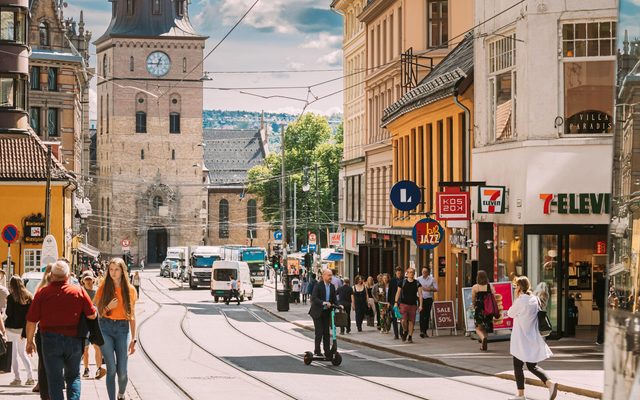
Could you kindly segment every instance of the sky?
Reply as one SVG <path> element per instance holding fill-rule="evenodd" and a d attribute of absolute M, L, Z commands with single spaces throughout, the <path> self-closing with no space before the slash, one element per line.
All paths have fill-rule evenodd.
<path fill-rule="evenodd" d="M 618 39 L 620 43 L 623 39 L 625 30 L 627 30 L 629 35 L 629 39 L 640 38 L 640 0 L 620 0 L 620 9 L 618 31 L 619 32 Z"/>
<path fill-rule="evenodd" d="M 267 96 L 285 96 L 301 99 L 320 97 L 343 89 L 342 74 L 342 17 L 330 9 L 331 0 L 261 0 L 244 20 L 205 62 L 205 71 L 211 71 L 212 80 L 205 82 L 204 109 L 219 109 L 300 113 L 305 105 L 303 101 L 279 98 L 265 99 L 232 91 L 223 91 L 205 88 L 235 87 L 252 88 L 263 87 L 302 86 L 302 89 L 250 90 L 244 91 Z M 192 24 L 200 34 L 208 36 L 205 52 L 207 54 L 251 6 L 255 0 L 191 0 L 189 12 Z M 80 10 L 84 10 L 85 29 L 92 32 L 92 40 L 99 38 L 105 32 L 111 17 L 111 3 L 107 0 L 68 0 L 64 18 L 78 19 Z M 324 114 L 342 112 L 342 92 L 309 105 L 307 110 Z M 216 71 L 248 71 L 287 71 L 332 70 L 320 72 L 299 72 L 256 74 L 215 74 Z M 93 82 L 91 115 L 95 118 L 95 82 Z M 334 82 L 313 87 L 310 92 L 306 87 L 337 78 Z M 91 46 L 91 64 L 95 67 L 95 47 Z"/>

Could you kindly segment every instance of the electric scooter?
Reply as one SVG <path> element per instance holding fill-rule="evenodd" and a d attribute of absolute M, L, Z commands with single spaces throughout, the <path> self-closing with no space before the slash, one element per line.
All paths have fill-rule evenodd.
<path fill-rule="evenodd" d="M 305 365 L 310 365 L 314 361 L 329 361 L 335 366 L 339 366 L 342 361 L 342 357 L 338 351 L 337 346 L 336 321 L 336 313 L 341 311 L 343 309 L 339 306 L 333 305 L 331 308 L 331 318 L 332 340 L 332 345 L 330 351 L 330 353 L 325 356 L 318 356 L 313 353 L 309 351 L 305 352 L 303 360 L 304 360 Z M 346 315 L 345 318 L 346 321 Z"/>

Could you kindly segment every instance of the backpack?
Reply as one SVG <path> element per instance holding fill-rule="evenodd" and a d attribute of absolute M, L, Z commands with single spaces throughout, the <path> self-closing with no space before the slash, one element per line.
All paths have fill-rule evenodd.
<path fill-rule="evenodd" d="M 500 312 L 494 295 L 490 288 L 485 295 L 483 299 L 483 312 L 485 316 L 491 316 L 495 318 L 500 318 Z"/>

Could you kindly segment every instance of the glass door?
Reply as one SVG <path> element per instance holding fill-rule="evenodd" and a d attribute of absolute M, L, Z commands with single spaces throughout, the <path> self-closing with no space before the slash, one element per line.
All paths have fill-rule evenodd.
<path fill-rule="evenodd" d="M 563 329 L 563 318 L 562 314 L 563 306 L 563 276 L 562 271 L 564 248 L 560 235 L 543 235 L 529 234 L 527 237 L 527 265 L 528 273 L 534 292 L 539 291 L 547 292 L 548 298 L 546 309 L 555 333 L 559 336 Z"/>

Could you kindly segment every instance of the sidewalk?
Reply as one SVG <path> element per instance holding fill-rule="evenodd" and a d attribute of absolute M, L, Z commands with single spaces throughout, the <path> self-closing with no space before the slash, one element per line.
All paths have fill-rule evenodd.
<path fill-rule="evenodd" d="M 458 331 L 458 336 L 451 336 L 448 330 L 441 330 L 438 336 L 432 336 L 432 331 L 428 332 L 430 337 L 423 339 L 419 337 L 419 332 L 414 334 L 414 344 L 405 344 L 399 340 L 394 340 L 393 333 L 383 335 L 376 328 L 363 326 L 363 332 L 356 332 L 354 318 L 352 314 L 353 329 L 350 335 L 339 335 L 339 340 L 390 352 L 400 356 L 442 364 L 475 373 L 493 375 L 506 379 L 515 380 L 513 373 L 512 358 L 509 353 L 509 341 L 489 342 L 489 351 L 480 352 L 478 342 Z M 584 339 L 564 338 L 560 340 L 551 340 L 547 342 L 555 356 L 540 364 L 560 386 L 560 390 L 600 399 L 604 386 L 603 355 L 604 348 Z M 313 323 L 308 314 L 309 305 L 291 304 L 289 312 L 278 312 L 275 302 L 254 304 L 279 318 L 313 332 Z M 526 370 L 527 384 L 541 385 L 540 381 Z"/>

